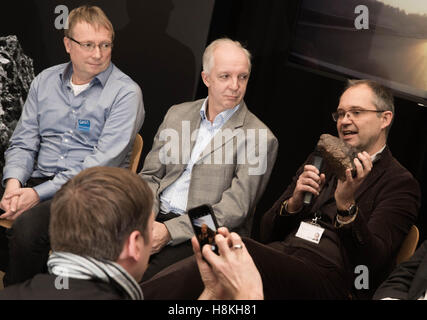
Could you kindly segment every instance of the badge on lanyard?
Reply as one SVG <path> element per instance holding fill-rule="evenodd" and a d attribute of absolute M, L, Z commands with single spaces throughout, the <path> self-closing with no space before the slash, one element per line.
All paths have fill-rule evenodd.
<path fill-rule="evenodd" d="M 295 236 L 300 238 L 314 243 L 319 244 L 321 238 L 325 229 L 323 228 L 318 224 L 317 223 L 318 218 L 317 212 L 314 218 L 313 218 L 311 222 L 301 222 L 300 226 Z"/>
<path fill-rule="evenodd" d="M 86 132 L 90 131 L 90 120 L 80 119 L 78 119 L 78 130 L 81 131 L 86 131 Z"/>

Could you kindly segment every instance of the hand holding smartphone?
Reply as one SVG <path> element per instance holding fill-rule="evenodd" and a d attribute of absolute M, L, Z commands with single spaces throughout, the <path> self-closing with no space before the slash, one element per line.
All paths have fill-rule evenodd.
<path fill-rule="evenodd" d="M 205 204 L 188 210 L 188 215 L 190 219 L 195 235 L 199 243 L 201 250 L 205 244 L 209 244 L 212 250 L 217 254 L 219 254 L 217 246 L 215 242 L 215 236 L 217 233 L 218 225 L 212 208 L 209 204 Z"/>

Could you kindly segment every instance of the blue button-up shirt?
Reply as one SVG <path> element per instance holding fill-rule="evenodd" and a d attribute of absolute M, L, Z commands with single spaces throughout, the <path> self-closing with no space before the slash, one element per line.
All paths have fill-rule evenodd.
<path fill-rule="evenodd" d="M 186 210 L 192 170 L 194 165 L 200 158 L 200 156 L 204 150 L 216 134 L 238 109 L 240 105 L 224 111 L 217 115 L 212 123 L 207 119 L 206 112 L 206 108 L 207 98 L 203 104 L 200 111 L 201 118 L 201 122 L 196 141 L 191 153 L 191 156 L 186 168 L 180 177 L 163 191 L 160 196 L 160 208 L 163 213 L 172 212 L 179 214 L 185 214 Z"/>
<path fill-rule="evenodd" d="M 96 76 L 86 90 L 75 96 L 70 84 L 73 69 L 71 62 L 49 68 L 40 73 L 33 81 L 19 121 L 11 138 L 9 147 L 5 154 L 6 164 L 3 171 L 3 186 L 7 178 L 17 178 L 23 186 L 30 177 L 53 177 L 53 179 L 34 187 L 41 201 L 51 198 L 61 185 L 85 168 L 96 166 L 114 166 L 127 167 L 135 135 L 141 128 L 145 114 L 140 87 L 126 75 L 111 63 L 107 69 Z"/>

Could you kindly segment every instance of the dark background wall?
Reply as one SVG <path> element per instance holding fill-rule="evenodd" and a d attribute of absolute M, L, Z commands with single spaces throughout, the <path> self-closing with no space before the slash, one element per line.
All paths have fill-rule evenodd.
<path fill-rule="evenodd" d="M 270 127 L 280 142 L 279 155 L 267 189 L 257 208 L 254 234 L 257 238 L 259 218 L 281 194 L 298 167 L 313 148 L 322 133 L 336 134 L 336 129 L 330 115 L 337 105 L 344 81 L 297 68 L 287 64 L 287 51 L 290 44 L 293 24 L 297 14 L 298 0 L 202 0 L 128 0 L 124 1 L 108 0 L 99 1 L 61 0 L 16 0 L 2 3 L 0 18 L 0 36 L 16 33 L 26 54 L 34 58 L 36 74 L 46 67 L 66 61 L 67 57 L 62 44 L 62 32 L 54 28 L 55 13 L 54 8 L 58 5 L 66 5 L 70 9 L 84 3 L 93 3 L 102 7 L 114 24 L 117 34 L 112 61 L 141 85 L 147 114 L 141 133 L 144 139 L 143 159 L 151 147 L 154 135 L 167 109 L 173 104 L 207 96 L 207 91 L 199 77 L 202 51 L 207 43 L 219 37 L 226 36 L 243 42 L 253 55 L 253 69 L 245 100 L 252 111 Z M 406 99 L 396 98 L 396 118 L 389 139 L 389 145 L 395 157 L 414 174 L 420 183 L 423 194 L 427 194 L 427 174 L 424 160 L 427 148 L 427 135 L 425 131 L 427 120 L 427 110 Z M 427 204 L 424 198 L 417 224 L 421 231 L 421 240 L 426 238 Z"/>
<path fill-rule="evenodd" d="M 61 13 L 55 13 L 56 6 L 65 6 L 70 10 L 84 4 L 90 4 L 100 6 L 112 22 L 116 33 L 112 58 L 113 63 L 140 85 L 143 93 L 146 112 L 146 118 L 141 133 L 144 140 L 142 160 L 151 148 L 153 138 L 166 112 L 171 105 L 194 99 L 201 69 L 201 58 L 207 39 L 214 4 L 214 0 L 162 0 L 158 1 L 144 0 L 15 0 L 2 3 L 0 14 L 0 36 L 17 35 L 25 54 L 33 58 L 36 75 L 45 68 L 69 61 L 63 45 L 63 29 L 59 30 L 55 27 L 55 20 Z"/>
<path fill-rule="evenodd" d="M 326 133 L 337 135 L 336 128 L 330 114 L 337 106 L 339 97 L 345 84 L 343 80 L 328 77 L 291 66 L 287 62 L 287 54 L 291 39 L 291 35 L 298 9 L 299 0 L 275 0 L 267 1 L 247 0 L 221 1 L 217 0 L 213 14 L 209 37 L 209 41 L 224 35 L 242 41 L 253 54 L 253 69 L 245 100 L 252 111 L 270 127 L 279 140 L 279 155 L 266 192 L 258 205 L 256 214 L 258 219 L 282 193 L 297 169 L 314 148 L 320 135 Z M 427 175 L 425 161 L 427 142 L 426 126 L 427 120 L 427 109 L 420 107 L 416 103 L 396 97 L 396 117 L 390 134 L 388 143 L 394 156 L 413 174 L 420 183 L 423 194 L 427 194 Z M 421 232 L 420 243 L 426 236 L 427 212 L 427 203 L 424 197 L 417 224 Z M 254 234 L 256 238 L 258 225 L 256 220 Z M 198 94 L 204 90 L 201 86 Z"/>

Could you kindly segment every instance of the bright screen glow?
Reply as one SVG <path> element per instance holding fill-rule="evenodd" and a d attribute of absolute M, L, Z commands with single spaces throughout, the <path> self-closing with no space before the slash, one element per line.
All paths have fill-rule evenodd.
<path fill-rule="evenodd" d="M 313 69 L 352 78 L 366 78 L 375 80 L 414 100 L 424 102 L 427 98 L 427 0 L 421 0 L 320 0 L 302 0 L 301 8 L 294 33 L 294 38 L 291 48 L 289 60 L 300 65 Z M 366 9 L 362 11 L 356 9 L 361 4 Z"/>

